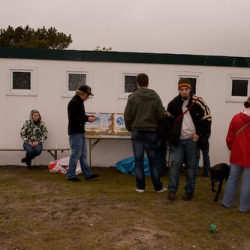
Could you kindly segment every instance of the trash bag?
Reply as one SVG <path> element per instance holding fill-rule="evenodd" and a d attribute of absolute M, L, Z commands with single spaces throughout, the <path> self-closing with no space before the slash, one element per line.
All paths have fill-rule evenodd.
<path fill-rule="evenodd" d="M 117 162 L 115 165 L 120 171 L 126 174 L 131 174 L 135 175 L 134 158 L 135 157 L 129 157 Z M 145 175 L 151 176 L 150 175 L 150 169 L 148 159 L 147 157 L 144 157 L 144 169 Z"/>
<path fill-rule="evenodd" d="M 50 174 L 51 173 L 66 174 L 68 169 L 69 162 L 69 158 L 71 157 L 65 157 L 58 160 L 51 161 L 48 166 Z M 76 170 L 76 175 L 82 173 L 79 160 L 78 159 Z"/>

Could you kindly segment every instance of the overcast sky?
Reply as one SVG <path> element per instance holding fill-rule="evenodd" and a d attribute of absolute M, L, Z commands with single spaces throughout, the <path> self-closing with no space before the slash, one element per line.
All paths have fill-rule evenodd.
<path fill-rule="evenodd" d="M 73 42 L 68 49 L 77 50 L 94 50 L 98 45 L 102 47 L 112 47 L 113 51 L 189 54 L 239 56 L 250 57 L 250 0 L 42 0 L 0 0 L 0 28 L 6 28 L 10 25 L 15 28 L 19 26 L 25 27 L 27 25 L 35 29 L 45 26 L 46 28 L 53 27 L 67 35 L 71 34 Z"/>

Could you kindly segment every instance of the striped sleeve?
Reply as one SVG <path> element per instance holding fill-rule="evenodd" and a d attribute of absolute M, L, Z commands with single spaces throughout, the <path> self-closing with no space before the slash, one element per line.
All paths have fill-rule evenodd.
<path fill-rule="evenodd" d="M 209 108 L 203 99 L 199 97 L 195 96 L 193 96 L 194 102 L 196 99 L 196 102 L 201 108 L 204 112 L 204 117 L 203 115 L 202 120 L 209 120 L 207 121 L 212 122 L 212 118 L 211 113 Z"/>

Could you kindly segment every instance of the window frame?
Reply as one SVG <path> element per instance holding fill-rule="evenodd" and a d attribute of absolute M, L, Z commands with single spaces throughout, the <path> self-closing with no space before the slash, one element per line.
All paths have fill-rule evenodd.
<path fill-rule="evenodd" d="M 227 102 L 238 103 L 243 103 L 250 95 L 250 75 L 248 74 L 228 74 L 227 94 Z M 232 96 L 233 80 L 247 80 L 248 82 L 248 84 L 246 96 Z"/>
<path fill-rule="evenodd" d="M 120 69 L 119 72 L 120 76 L 119 93 L 119 99 L 127 99 L 129 95 L 133 93 L 134 92 L 124 92 L 125 86 L 125 76 L 136 76 L 141 73 L 144 73 L 148 75 L 148 70 L 140 70 L 124 69 Z"/>
<path fill-rule="evenodd" d="M 13 65 L 7 65 L 7 95 L 12 96 L 37 96 L 37 73 L 38 71 L 37 66 L 31 66 Z M 29 72 L 30 74 L 30 89 L 13 89 L 13 73 L 15 72 Z"/>
<path fill-rule="evenodd" d="M 68 90 L 69 78 L 69 74 L 86 74 L 86 85 L 90 86 L 92 89 L 92 68 L 87 68 L 83 67 L 79 68 L 73 67 L 67 67 L 63 68 L 63 82 L 65 83 L 61 85 L 63 86 L 62 93 L 62 97 L 70 97 L 70 98 L 74 96 L 75 95 L 75 91 L 70 91 Z M 90 98 L 92 97 L 90 96 L 89 96 Z"/>

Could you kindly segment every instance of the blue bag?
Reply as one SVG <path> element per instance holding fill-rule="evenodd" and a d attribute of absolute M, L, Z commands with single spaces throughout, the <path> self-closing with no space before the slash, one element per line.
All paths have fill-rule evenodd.
<path fill-rule="evenodd" d="M 126 174 L 132 173 L 131 174 L 135 175 L 134 158 L 135 157 L 129 157 L 117 162 L 115 165 L 120 171 Z M 150 175 L 150 169 L 148 159 L 147 157 L 144 157 L 144 169 L 145 175 L 151 176 Z"/>

